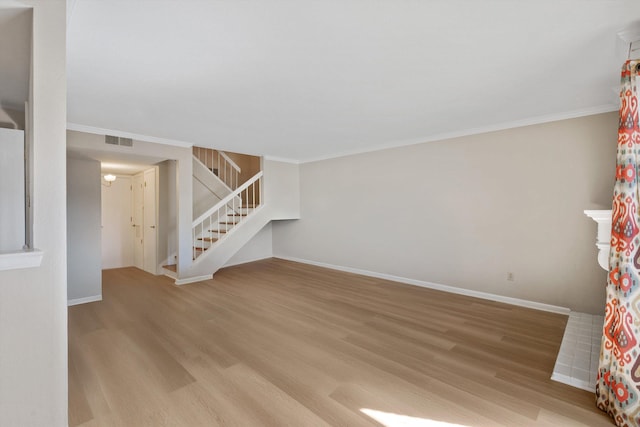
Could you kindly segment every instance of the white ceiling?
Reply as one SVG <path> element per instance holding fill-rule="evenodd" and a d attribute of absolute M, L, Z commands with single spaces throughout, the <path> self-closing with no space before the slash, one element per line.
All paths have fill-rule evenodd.
<path fill-rule="evenodd" d="M 91 150 L 83 148 L 67 147 L 67 153 L 68 157 L 80 159 L 88 159 L 100 161 L 102 174 L 133 175 L 149 168 L 153 165 L 167 159 L 161 158 L 102 150 L 101 146 Z"/>
<path fill-rule="evenodd" d="M 70 124 L 187 142 L 239 152 L 304 161 L 500 128 L 614 110 L 623 48 L 616 32 L 640 21 L 640 1 L 634 0 L 258 0 L 73 0 L 68 35 L 68 119 Z"/>

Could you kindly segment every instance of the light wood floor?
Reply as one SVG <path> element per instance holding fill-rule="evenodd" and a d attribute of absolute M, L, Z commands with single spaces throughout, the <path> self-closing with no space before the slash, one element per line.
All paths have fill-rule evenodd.
<path fill-rule="evenodd" d="M 69 308 L 69 426 L 381 426 L 412 418 L 416 426 L 430 426 L 428 420 L 467 426 L 571 426 L 575 425 L 612 426 L 610 419 L 595 408 L 593 394 L 549 380 L 567 317 L 274 259 L 223 269 L 211 281 L 176 287 L 168 277 L 154 277 L 131 267 L 103 272 L 103 301 Z"/>

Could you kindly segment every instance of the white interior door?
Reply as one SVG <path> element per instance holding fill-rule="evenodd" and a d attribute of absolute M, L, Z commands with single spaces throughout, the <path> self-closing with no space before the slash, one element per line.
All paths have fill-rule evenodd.
<path fill-rule="evenodd" d="M 143 213 L 144 209 L 144 173 L 141 173 L 134 176 L 132 181 L 133 191 L 133 221 L 132 225 L 134 229 L 134 266 L 144 270 L 144 217 Z"/>
<path fill-rule="evenodd" d="M 109 186 L 101 185 L 102 208 L 102 269 L 129 267 L 133 265 L 133 246 L 135 238 L 135 230 L 133 226 L 133 207 L 132 203 L 133 181 L 131 176 L 119 176 Z"/>
<path fill-rule="evenodd" d="M 157 212 L 156 169 L 152 168 L 144 172 L 144 196 L 143 217 L 144 231 L 143 235 L 144 255 L 144 270 L 152 274 L 157 274 Z"/>

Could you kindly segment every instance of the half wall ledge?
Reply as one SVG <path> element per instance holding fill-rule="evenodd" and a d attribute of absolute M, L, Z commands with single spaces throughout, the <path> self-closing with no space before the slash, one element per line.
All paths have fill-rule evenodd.
<path fill-rule="evenodd" d="M 25 251 L 24 250 L 12 252 L 0 252 L 0 271 L 7 270 L 21 269 L 39 267 L 41 264 L 44 252 L 34 248 L 33 250 Z"/>

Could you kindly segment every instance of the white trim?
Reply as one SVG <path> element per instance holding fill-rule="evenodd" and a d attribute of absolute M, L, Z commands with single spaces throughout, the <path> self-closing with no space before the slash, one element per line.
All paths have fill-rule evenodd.
<path fill-rule="evenodd" d="M 171 279 L 177 280 L 177 273 L 174 272 L 163 268 L 163 272 L 160 274 Z"/>
<path fill-rule="evenodd" d="M 149 142 L 180 147 L 191 147 L 195 144 L 179 140 L 169 139 L 151 136 L 132 133 L 116 130 L 100 128 L 67 122 L 67 130 L 83 132 L 92 134 L 105 135 L 111 135 L 145 142 Z"/>
<path fill-rule="evenodd" d="M 260 261 L 273 258 L 273 256 L 267 256 L 265 257 L 260 257 L 229 264 L 225 264 L 222 268 L 230 267 L 244 264 L 249 263 Z"/>
<path fill-rule="evenodd" d="M 432 289 L 462 295 L 504 303 L 533 309 L 555 313 L 568 315 L 572 311 L 568 308 L 516 298 L 450 286 L 397 276 L 360 269 L 335 265 L 292 257 L 278 256 L 273 257 L 291 261 L 362 275 Z"/>
<path fill-rule="evenodd" d="M 264 160 L 280 162 L 287 163 L 295 164 L 299 164 L 302 162 L 299 160 L 293 159 L 280 157 L 267 155 L 263 155 Z"/>
<path fill-rule="evenodd" d="M 635 42 L 640 40 L 640 26 L 636 23 L 635 23 L 617 32 L 618 38 L 627 43 Z"/>
<path fill-rule="evenodd" d="M 585 210 L 583 211 L 587 216 L 591 218 L 598 223 L 602 221 L 607 221 L 611 222 L 612 214 L 612 210 L 610 209 L 604 209 L 600 210 Z"/>
<path fill-rule="evenodd" d="M 517 120 L 473 128 L 449 132 L 423 137 L 386 143 L 372 147 L 344 151 L 342 152 L 303 159 L 294 159 L 268 155 L 262 155 L 265 160 L 275 161 L 296 164 L 301 164 L 343 157 L 424 143 L 440 141 L 456 138 L 504 130 L 521 127 L 594 115 L 618 111 L 620 106 L 612 104 L 605 104 L 598 106 Z M 67 122 L 67 129 L 70 130 L 102 135 L 111 135 L 138 140 L 182 147 L 193 147 L 194 143 L 145 135 L 137 134 L 116 130 L 107 129 Z"/>
<path fill-rule="evenodd" d="M 4 253 L 0 253 L 0 271 L 18 269 L 40 267 L 44 253 L 37 249 L 30 251 L 20 251 Z"/>
<path fill-rule="evenodd" d="M 214 274 L 208 274 L 208 275 L 189 277 L 191 278 L 180 279 L 176 279 L 174 284 L 179 286 L 181 285 L 193 283 L 212 279 L 213 275 Z"/>
<path fill-rule="evenodd" d="M 102 294 L 98 295 L 75 299 L 68 300 L 67 304 L 68 306 L 72 306 L 82 304 L 99 301 L 102 301 Z"/>
<path fill-rule="evenodd" d="M 362 149 L 349 150 L 344 152 L 304 159 L 300 159 L 298 163 L 308 163 L 360 154 L 413 145 L 424 143 L 440 141 L 456 138 L 492 132 L 527 126 L 577 118 L 581 117 L 619 111 L 619 106 L 611 104 L 607 104 L 599 106 L 577 110 L 535 117 L 473 128 L 443 133 L 425 137 L 386 143 L 373 147 L 369 147 Z"/>

